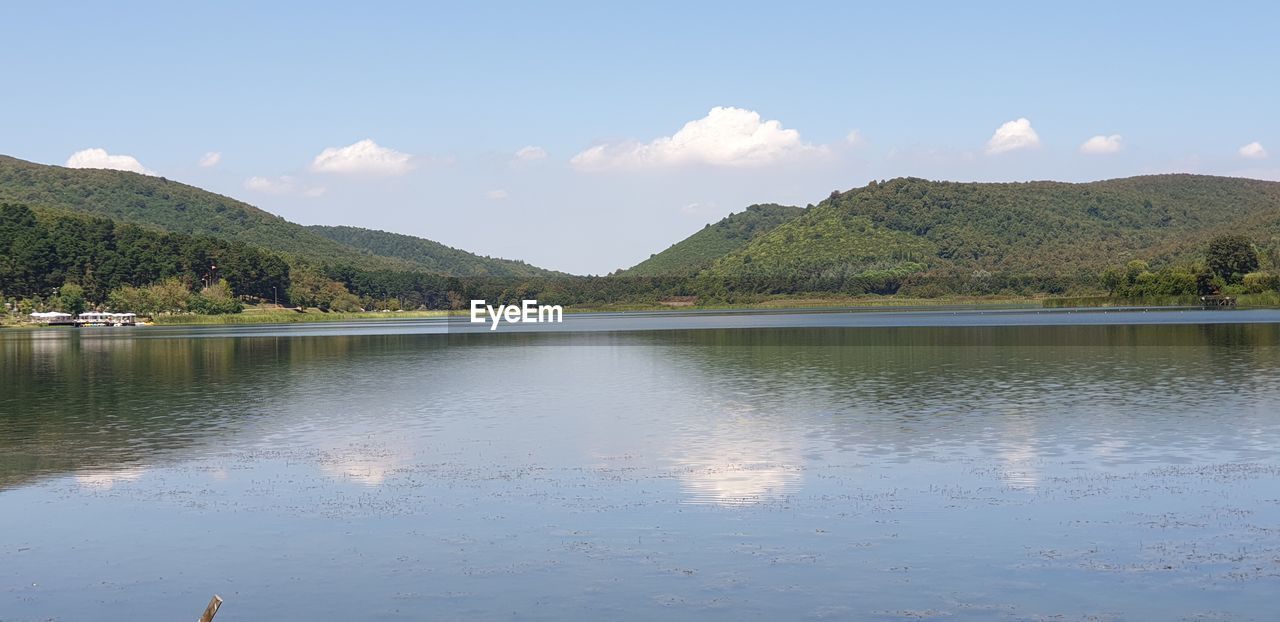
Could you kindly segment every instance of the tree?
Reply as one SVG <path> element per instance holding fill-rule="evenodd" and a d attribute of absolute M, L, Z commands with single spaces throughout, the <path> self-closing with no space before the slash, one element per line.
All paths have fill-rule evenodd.
<path fill-rule="evenodd" d="M 1216 295 L 1220 293 L 1220 289 L 1215 281 L 1215 275 L 1206 267 L 1196 274 L 1196 293 L 1199 295 Z"/>
<path fill-rule="evenodd" d="M 1208 267 L 1216 275 L 1222 278 L 1229 283 L 1239 283 L 1245 274 L 1255 271 L 1259 268 L 1259 259 L 1251 241 L 1248 237 L 1238 234 L 1225 234 L 1217 237 L 1210 241 L 1206 256 Z"/>
<path fill-rule="evenodd" d="M 1102 273 L 1101 278 L 1102 284 L 1107 290 L 1109 295 L 1115 295 L 1120 286 L 1125 282 L 1125 275 L 1119 269 L 1113 268 L 1108 268 Z"/>
<path fill-rule="evenodd" d="M 1126 264 L 1125 279 L 1128 284 L 1132 285 L 1136 282 L 1139 275 L 1149 271 L 1149 265 L 1146 261 L 1134 259 Z"/>
<path fill-rule="evenodd" d="M 142 288 L 126 285 L 113 290 L 108 297 L 108 305 L 111 310 L 118 312 L 131 312 L 143 315 L 151 315 L 157 311 L 155 302 L 151 294 L 150 288 Z"/>
<path fill-rule="evenodd" d="M 212 315 L 238 313 L 242 311 L 243 307 L 233 294 L 232 290 L 226 279 L 220 279 L 219 281 L 204 288 L 191 298 L 190 307 L 193 312 Z"/>
<path fill-rule="evenodd" d="M 287 297 L 292 304 L 301 307 L 320 307 L 322 300 L 322 292 L 328 280 L 318 272 L 305 265 L 296 265 L 290 268 L 290 284 L 286 291 Z"/>
<path fill-rule="evenodd" d="M 33 211 L 23 205 L 0 203 L 0 281 L 6 293 L 27 296 L 47 294 L 60 281 L 51 279 L 53 263 L 56 257 L 46 231 L 40 225 Z"/>
<path fill-rule="evenodd" d="M 1280 276 L 1266 272 L 1253 272 L 1243 275 L 1242 284 L 1246 292 L 1251 293 L 1260 293 L 1280 289 Z"/>
<path fill-rule="evenodd" d="M 67 282 L 59 289 L 58 306 L 62 311 L 73 315 L 77 315 L 84 312 L 87 306 L 84 289 L 79 285 L 75 283 Z"/>
<path fill-rule="evenodd" d="M 177 277 L 170 277 L 157 283 L 150 285 L 147 289 L 157 312 L 179 312 L 186 311 L 189 307 L 191 292 Z"/>

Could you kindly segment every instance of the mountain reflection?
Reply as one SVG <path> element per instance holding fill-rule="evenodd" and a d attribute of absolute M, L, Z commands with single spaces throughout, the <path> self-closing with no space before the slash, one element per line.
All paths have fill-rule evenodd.
<path fill-rule="evenodd" d="M 395 337 L 349 338 L 147 338 L 146 333 L 126 331 L 37 330 L 0 334 L 0 470 L 0 490 L 49 476 L 75 472 L 79 484 L 101 488 L 140 477 L 143 465 L 194 458 L 218 449 L 219 441 L 262 420 L 270 420 L 280 397 L 298 391 L 315 393 L 289 373 L 315 367 L 318 362 L 347 361 L 355 349 L 367 356 L 370 346 Z"/>
<path fill-rule="evenodd" d="M 13 331 L 0 333 L 0 491 L 68 473 L 80 487 L 104 489 L 142 479 L 148 470 L 195 459 L 284 450 L 304 459 L 327 479 L 372 487 L 385 486 L 401 473 L 449 467 L 481 477 L 509 477 L 509 466 L 578 466 L 595 455 L 635 455 L 630 466 L 677 484 L 685 501 L 730 506 L 775 502 L 805 491 L 817 460 L 856 463 L 875 457 L 903 461 L 921 457 L 961 461 L 980 455 L 996 459 L 1006 487 L 1034 491 L 1043 482 L 1042 461 L 1065 452 L 1080 452 L 1101 462 L 1140 459 L 1145 452 L 1195 452 L 1222 434 L 1214 418 L 1229 416 L 1240 429 L 1268 425 L 1269 403 L 1248 396 L 1270 394 L 1275 385 L 1280 328 L 1273 324 L 978 328 L 718 330 L 605 334 L 235 336 L 225 331 Z"/>

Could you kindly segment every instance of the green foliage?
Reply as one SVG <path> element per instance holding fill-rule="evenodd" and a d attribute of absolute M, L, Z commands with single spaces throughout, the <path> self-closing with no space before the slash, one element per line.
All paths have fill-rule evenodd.
<path fill-rule="evenodd" d="M 772 204 L 751 205 L 742 212 L 730 215 L 714 224 L 710 224 L 694 234 L 631 268 L 618 273 L 623 276 L 654 276 L 691 275 L 708 266 L 716 260 L 745 246 L 755 238 L 804 213 L 802 208 Z"/>
<path fill-rule="evenodd" d="M 34 210 L 22 205 L 0 203 L 0 286 L 6 295 L 26 297 L 47 297 L 65 282 L 73 282 L 81 288 L 86 302 L 97 303 L 106 300 L 109 293 L 126 285 L 143 286 L 172 276 L 196 283 L 207 275 L 211 265 L 218 265 L 218 275 L 227 280 L 231 288 L 242 294 L 270 298 L 274 287 L 284 289 L 288 284 L 288 265 L 279 257 L 244 244 L 203 236 L 164 233 L 129 224 L 118 224 L 108 219 L 47 209 Z"/>
<path fill-rule="evenodd" d="M 1053 292 L 1068 288 L 1097 287 L 1097 274 L 1138 255 L 1165 266 L 1199 259 L 1212 231 L 1233 228 L 1280 233 L 1280 183 L 1253 180 L 1190 175 L 1158 175 L 1080 184 L 1049 182 L 1011 183 L 970 183 L 936 182 L 910 178 L 892 180 L 833 195 L 823 202 L 719 260 L 699 277 L 714 277 L 720 287 L 759 289 L 758 278 L 768 275 L 775 290 L 779 276 L 790 286 L 851 289 L 843 276 L 909 262 L 927 265 L 925 272 L 909 276 L 903 284 L 918 288 L 927 282 L 955 293 Z M 1144 287 L 1162 290 L 1185 289 L 1185 272 L 1144 280 Z M 1150 267 L 1140 261 L 1122 272 L 1129 284 Z M 1106 287 L 1122 285 L 1119 272 L 1109 275 Z M 979 280 L 966 276 L 979 273 L 989 275 Z"/>
<path fill-rule="evenodd" d="M 1244 275 L 1241 283 L 1244 290 L 1248 293 L 1256 294 L 1271 291 L 1280 291 L 1280 275 L 1267 272 L 1251 272 Z"/>
<path fill-rule="evenodd" d="M 1144 272 L 1139 274 L 1125 295 L 1131 297 L 1193 295 L 1197 293 L 1197 279 L 1194 273 L 1185 269 L 1170 268 L 1154 272 Z"/>
<path fill-rule="evenodd" d="M 303 227 L 231 199 L 164 179 L 122 172 L 44 166 L 0 156 L 0 295 L 53 303 L 54 290 L 69 282 L 82 288 L 86 305 L 108 300 L 118 310 L 168 312 L 230 308 L 220 289 L 193 295 L 187 285 L 221 277 L 234 293 L 325 309 L 392 308 L 459 308 L 474 297 L 507 304 L 531 296 L 550 304 L 593 305 L 698 294 L 700 302 L 774 294 L 825 292 L 929 295 L 1096 291 L 1100 284 L 1112 293 L 1183 295 L 1187 292 L 1267 289 L 1270 275 L 1280 271 L 1280 183 L 1189 175 L 1148 176 L 1083 184 L 1047 182 L 989 184 L 897 179 L 833 194 L 819 205 L 803 209 L 772 205 L 754 206 L 712 225 L 629 270 L 613 277 L 570 277 L 513 261 L 481 257 L 419 238 L 350 227 Z M 1260 246 L 1225 245 L 1222 253 L 1203 254 L 1213 234 L 1226 230 L 1250 231 Z M 18 199 L 35 208 L 4 203 Z"/>
<path fill-rule="evenodd" d="M 1206 254 L 1206 259 L 1209 269 L 1216 275 L 1232 284 L 1239 283 L 1244 275 L 1258 269 L 1260 265 L 1258 255 L 1250 239 L 1244 235 L 1234 234 L 1227 234 L 1215 237 L 1210 241 Z"/>
<path fill-rule="evenodd" d="M 342 313 L 359 312 L 364 310 L 362 306 L 360 298 L 349 292 L 340 284 L 335 283 L 336 287 L 329 293 L 329 300 L 325 306 L 320 308 L 326 311 Z"/>
<path fill-rule="evenodd" d="M 1218 294 L 1237 295 L 1245 293 L 1260 294 L 1280 290 L 1280 276 L 1268 272 L 1256 271 L 1241 275 L 1238 270 L 1252 265 L 1256 268 L 1257 258 L 1248 240 L 1239 236 L 1220 236 L 1210 241 L 1206 254 L 1207 262 L 1167 266 L 1153 272 L 1146 261 L 1130 260 L 1124 270 L 1109 268 L 1102 272 L 1101 281 L 1111 295 L 1126 298 L 1165 298 L 1169 297 Z"/>
<path fill-rule="evenodd" d="M 158 312 L 153 298 L 148 288 L 126 285 L 112 291 L 109 295 L 107 301 L 108 308 L 117 312 L 131 312 L 143 315 L 152 315 Z"/>
<path fill-rule="evenodd" d="M 225 280 L 215 285 L 221 290 L 210 296 L 193 294 L 184 282 L 176 277 L 169 277 L 142 287 L 127 285 L 112 291 L 107 298 L 107 305 L 114 311 L 123 312 L 127 311 L 150 316 L 162 313 L 182 313 L 190 311 L 201 313 L 232 313 L 239 312 L 240 304 L 235 301 Z M 224 301 L 229 297 L 234 305 Z"/>
<path fill-rule="evenodd" d="M 894 293 L 906 276 L 928 269 L 927 262 L 936 258 L 936 247 L 920 237 L 876 226 L 870 219 L 834 210 L 823 210 L 819 207 L 756 238 L 748 245 L 719 259 L 698 276 L 701 288 L 722 288 L 729 291 L 751 291 L 763 293 L 792 293 L 810 291 L 838 291 L 854 293 Z"/>
<path fill-rule="evenodd" d="M 1122 285 L 1126 283 L 1126 274 L 1120 270 L 1115 268 L 1107 268 L 1101 276 L 1101 281 L 1103 286 L 1110 295 L 1115 295 L 1117 291 Z"/>
<path fill-rule="evenodd" d="M 106 301 L 112 311 L 128 311 L 140 315 L 173 314 L 196 310 L 196 306 L 201 305 L 206 301 L 196 302 L 197 296 L 193 296 L 190 289 L 176 276 L 171 276 L 140 288 L 133 285 L 124 285 L 111 291 Z M 225 285 L 229 294 L 230 290 L 229 285 Z M 196 312 L 217 312 L 200 310 Z M 227 310 L 222 312 L 239 312 Z"/>
<path fill-rule="evenodd" d="M 371 269 L 387 268 L 414 269 L 414 264 L 394 259 L 377 257 L 351 248 L 312 232 L 301 226 L 242 202 L 188 185 L 157 177 L 122 171 L 95 169 L 74 169 L 37 164 L 0 155 L 0 202 L 9 201 L 88 214 L 192 236 L 205 236 L 244 243 L 258 248 L 319 261 L 345 262 Z"/>
<path fill-rule="evenodd" d="M 240 313 L 243 307 L 239 300 L 235 297 L 229 284 L 224 278 L 204 288 L 190 298 L 189 307 L 191 311 L 202 314 L 213 315 Z"/>
<path fill-rule="evenodd" d="M 73 315 L 77 315 L 84 312 L 87 307 L 84 289 L 76 283 L 68 282 L 62 285 L 58 292 L 57 306 L 59 310 Z"/>
<path fill-rule="evenodd" d="M 5 294 L 25 297 L 49 293 L 59 282 L 64 270 L 53 270 L 56 259 L 53 246 L 49 239 L 49 233 L 40 226 L 33 211 L 24 206 L 0 203 L 0 288 Z"/>
<path fill-rule="evenodd" d="M 189 288 L 176 277 L 169 277 L 147 287 L 147 291 L 152 303 L 155 312 L 181 313 L 190 310 L 191 294 Z"/>
<path fill-rule="evenodd" d="M 314 307 L 326 311 L 352 312 L 361 310 L 361 300 L 349 291 L 343 284 L 306 265 L 299 265 L 294 267 L 291 273 L 291 285 L 288 291 L 289 298 L 293 303 L 303 307 Z"/>
<path fill-rule="evenodd" d="M 516 276 L 520 277 L 537 276 L 549 276 L 557 273 L 530 265 L 525 262 L 482 256 L 447 246 L 431 240 L 400 234 L 348 226 L 316 226 L 307 226 L 308 230 L 330 239 L 375 255 L 400 259 L 432 272 L 457 276 Z"/>
<path fill-rule="evenodd" d="M 1141 260 L 1132 260 L 1127 263 L 1125 269 L 1125 279 L 1128 284 L 1133 284 L 1139 275 L 1150 270 L 1150 266 L 1148 262 Z"/>
<path fill-rule="evenodd" d="M 0 200 L 103 216 L 118 222 L 134 223 L 174 233 L 205 236 L 234 241 L 318 264 L 343 264 L 366 270 L 439 271 L 468 275 L 497 274 L 520 275 L 550 274 L 521 262 L 484 258 L 421 239 L 365 230 L 339 232 L 304 227 L 234 199 L 160 177 L 113 170 L 67 168 L 37 164 L 0 155 Z M 351 236 L 356 246 L 338 241 Z"/>

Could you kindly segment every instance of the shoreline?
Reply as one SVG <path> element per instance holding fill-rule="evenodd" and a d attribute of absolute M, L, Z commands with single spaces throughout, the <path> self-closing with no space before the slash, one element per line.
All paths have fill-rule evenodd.
<path fill-rule="evenodd" d="M 1202 308 L 1194 298 L 1129 299 L 1097 296 L 1093 297 L 949 297 L 945 298 L 787 297 L 753 302 L 698 305 L 672 305 L 657 303 L 572 307 L 565 307 L 565 316 L 585 314 L 686 315 L 721 312 L 798 312 L 971 310 L 1056 310 L 1101 308 L 1163 310 L 1181 310 Z M 219 315 L 174 315 L 160 316 L 138 326 L 182 327 L 188 326 L 273 325 L 308 323 L 337 323 L 341 322 L 374 323 L 390 321 L 468 317 L 468 310 L 442 310 L 338 312 L 250 309 L 243 313 Z M 1280 308 L 1274 294 L 1246 295 L 1240 296 L 1240 309 Z M 0 329 L 22 329 L 77 328 L 21 322 L 0 325 Z"/>

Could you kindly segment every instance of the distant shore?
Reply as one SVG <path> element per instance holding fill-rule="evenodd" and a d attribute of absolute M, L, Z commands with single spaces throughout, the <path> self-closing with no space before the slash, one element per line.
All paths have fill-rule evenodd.
<path fill-rule="evenodd" d="M 959 296 L 932 298 L 814 296 L 810 297 L 769 297 L 747 302 L 694 305 L 675 305 L 658 302 L 575 307 L 565 306 L 566 314 L 585 313 L 665 312 L 684 313 L 696 311 L 868 308 L 900 309 L 944 307 L 987 308 L 1152 307 L 1182 308 L 1199 306 L 1198 298 L 1189 296 L 1134 299 L 1105 296 L 1085 296 L 1077 297 Z M 438 310 L 327 312 L 316 309 L 301 310 L 275 307 L 251 307 L 241 313 L 216 315 L 184 314 L 167 314 L 154 317 L 146 324 L 164 326 L 278 324 L 336 322 L 386 321 L 467 316 L 467 310 Z M 1235 299 L 1240 308 L 1280 308 L 1280 293 L 1242 294 Z M 0 324 L 1 328 L 42 328 L 46 326 L 25 322 Z"/>

